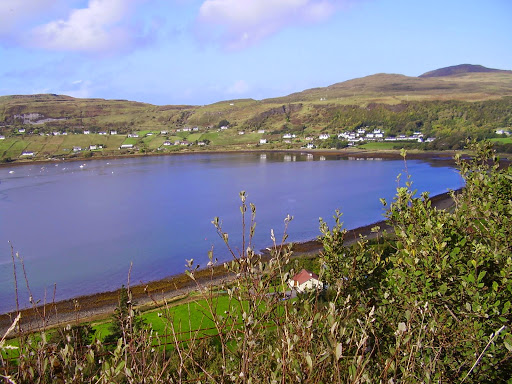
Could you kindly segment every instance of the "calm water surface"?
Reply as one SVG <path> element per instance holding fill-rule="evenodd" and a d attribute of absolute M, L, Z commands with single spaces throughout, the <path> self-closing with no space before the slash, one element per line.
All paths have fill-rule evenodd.
<path fill-rule="evenodd" d="M 215 256 L 227 261 L 228 255 L 211 222 L 216 215 L 220 217 L 234 244 L 239 245 L 241 223 L 238 194 L 242 190 L 247 191 L 249 201 L 257 205 L 256 249 L 270 246 L 270 229 L 282 234 L 283 220 L 287 214 L 295 216 L 288 229 L 290 241 L 303 241 L 318 237 L 318 218 L 331 219 L 336 207 L 344 212 L 343 221 L 348 229 L 382 220 L 383 209 L 378 198 L 392 199 L 397 186 L 397 175 L 404 172 L 404 162 L 397 160 L 347 160 L 304 155 L 247 153 L 243 154 L 195 154 L 171 156 L 21 166 L 0 169 L 0 313 L 13 309 L 15 305 L 10 241 L 24 261 L 31 289 L 35 298 L 43 300 L 46 292 L 49 301 L 57 284 L 56 298 L 60 300 L 80 295 L 115 289 L 126 283 L 130 262 L 134 262 L 131 283 L 147 282 L 185 271 L 185 259 L 194 258 L 201 266 L 207 263 L 207 252 L 213 247 Z M 409 160 L 406 164 L 416 189 L 437 194 L 460 187 L 463 181 L 455 170 L 428 162 Z M 19 273 L 20 298 L 25 306 L 28 297 Z"/>

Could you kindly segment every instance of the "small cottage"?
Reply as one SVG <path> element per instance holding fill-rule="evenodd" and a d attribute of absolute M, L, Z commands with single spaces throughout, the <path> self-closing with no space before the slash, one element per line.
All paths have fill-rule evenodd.
<path fill-rule="evenodd" d="M 301 271 L 292 277 L 289 281 L 290 287 L 300 293 L 305 291 L 317 289 L 323 289 L 323 283 L 319 280 L 319 276 L 314 273 L 309 271 L 303 268 Z"/>

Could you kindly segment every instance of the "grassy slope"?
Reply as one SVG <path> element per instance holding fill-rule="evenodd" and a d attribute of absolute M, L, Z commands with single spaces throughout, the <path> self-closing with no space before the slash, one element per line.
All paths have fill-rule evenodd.
<path fill-rule="evenodd" d="M 307 125 L 307 130 L 302 132 L 302 137 L 321 132 L 329 123 L 330 111 L 337 106 L 366 106 L 373 102 L 394 105 L 407 101 L 453 100 L 472 101 L 489 100 L 512 95 L 512 72 L 487 72 L 483 73 L 466 73 L 449 76 L 423 78 L 389 74 L 379 74 L 335 84 L 328 87 L 307 90 L 283 97 L 258 101 L 250 99 L 224 101 L 204 106 L 156 106 L 148 104 L 121 100 L 81 99 L 56 95 L 12 96 L 0 97 L 0 132 L 8 137 L 0 143 L 0 158 L 17 158 L 24 149 L 35 151 L 37 157 L 42 158 L 69 154 L 74 145 L 86 148 L 92 144 L 102 144 L 106 147 L 102 154 L 115 154 L 118 147 L 123 143 L 130 143 L 148 150 L 160 150 L 164 141 L 183 139 L 190 141 L 210 140 L 212 146 L 223 148 L 234 146 L 256 145 L 262 137 L 276 141 L 282 137 L 279 133 L 272 136 L 268 132 Z M 39 113 L 45 117 L 61 120 L 35 125 L 25 124 L 27 130 L 81 132 L 85 129 L 101 131 L 117 130 L 120 135 L 88 135 L 48 136 L 26 135 L 13 138 L 12 133 L 21 124 L 13 115 Z M 213 128 L 223 119 L 228 120 L 231 126 L 229 130 L 220 132 Z M 200 126 L 201 132 L 171 132 L 186 126 Z M 135 140 L 126 139 L 126 133 L 139 132 L 140 138 Z M 250 133 L 262 127 L 266 129 L 266 134 Z M 155 135 L 147 137 L 141 135 L 152 131 Z M 160 135 L 161 130 L 171 131 L 165 136 Z M 238 135 L 238 130 L 246 130 L 246 135 Z"/>

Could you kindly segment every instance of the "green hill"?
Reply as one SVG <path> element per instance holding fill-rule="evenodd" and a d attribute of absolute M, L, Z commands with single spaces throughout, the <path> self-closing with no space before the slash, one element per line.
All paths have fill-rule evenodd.
<path fill-rule="evenodd" d="M 512 71 L 496 70 L 474 65 L 461 65 L 428 72 L 418 77 L 412 77 L 396 74 L 378 74 L 334 84 L 327 87 L 310 89 L 280 97 L 261 100 L 245 99 L 222 101 L 205 106 L 175 105 L 160 106 L 125 100 L 81 99 L 55 94 L 0 96 L 0 134 L 5 138 L 0 141 L 0 159 L 17 159 L 25 150 L 33 151 L 35 157 L 64 157 L 81 155 L 71 151 L 75 147 L 102 145 L 102 149 L 91 156 L 116 155 L 122 143 L 135 145 L 128 153 L 179 150 L 184 150 L 186 146 L 198 143 L 209 148 L 242 149 L 259 144 L 259 139 L 264 138 L 271 144 L 266 148 L 301 147 L 310 138 L 321 133 L 335 134 L 364 127 L 381 129 L 387 135 L 405 135 L 420 130 L 426 135 L 437 137 L 454 137 L 458 140 L 463 136 L 491 137 L 495 129 L 507 129 L 512 126 Z M 148 137 L 131 138 L 125 142 L 123 137 L 138 132 L 155 134 Z M 296 134 L 295 140 L 285 143 L 281 140 L 284 133 Z M 99 134 L 117 132 L 116 139 Z M 91 135 L 83 139 L 83 131 L 89 131 Z M 229 126 L 228 130 L 219 130 L 221 125 Z M 170 145 L 181 141 L 185 146 Z M 65 139 L 59 134 L 68 134 Z"/>
<path fill-rule="evenodd" d="M 500 72 L 504 73 L 512 71 L 505 71 L 497 69 L 488 68 L 480 65 L 464 64 L 452 66 L 439 69 L 422 74 L 420 77 L 439 77 L 448 76 L 467 73 L 478 73 Z"/>

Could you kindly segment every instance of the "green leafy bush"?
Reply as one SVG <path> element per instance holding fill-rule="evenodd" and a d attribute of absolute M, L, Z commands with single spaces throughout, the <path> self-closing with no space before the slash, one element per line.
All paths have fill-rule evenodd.
<path fill-rule="evenodd" d="M 17 359 L 7 359 L 3 353 L 0 362 L 0 376 L 5 382 L 28 383 L 72 382 L 117 383 L 203 382 L 214 383 L 279 383 L 300 382 L 323 383 L 506 383 L 512 376 L 512 336 L 510 332 L 512 287 L 512 169 L 500 167 L 489 144 L 472 145 L 474 156 L 470 161 L 456 160 L 466 185 L 461 194 L 453 194 L 454 206 L 448 210 L 440 210 L 432 206 L 427 194 L 417 197 L 410 182 L 399 188 L 386 214 L 392 230 L 371 242 L 363 237 L 352 247 L 345 246 L 340 212 L 335 213 L 335 224 L 331 229 L 324 221 L 320 223 L 323 245 L 321 256 L 320 279 L 329 284 L 327 290 L 294 296 L 289 293 L 288 280 L 302 264 L 291 261 L 291 247 L 286 244 L 286 233 L 280 240 L 271 235 L 273 242 L 268 259 L 254 252 L 252 241 L 255 229 L 256 207 L 246 203 L 246 194 L 241 192 L 242 248 L 233 247 L 218 218 L 213 223 L 234 258 L 224 265 L 232 279 L 219 288 L 196 281 L 194 260 L 188 260 L 190 278 L 197 282 L 203 313 L 214 328 L 182 332 L 168 307 L 162 308 L 161 317 L 165 325 L 164 335 L 154 332 L 149 325 L 141 327 L 127 290 L 121 298 L 112 330 L 116 330 L 115 345 L 107 347 L 102 340 L 90 340 L 88 328 L 69 327 L 52 343 L 45 334 L 19 334 Z M 217 305 L 220 293 L 226 297 L 221 310 Z M 214 254 L 210 251 L 210 264 L 213 279 Z M 0 347 L 4 353 L 7 346 L 2 338 Z M 292 218 L 286 217 L 285 228 Z"/>

